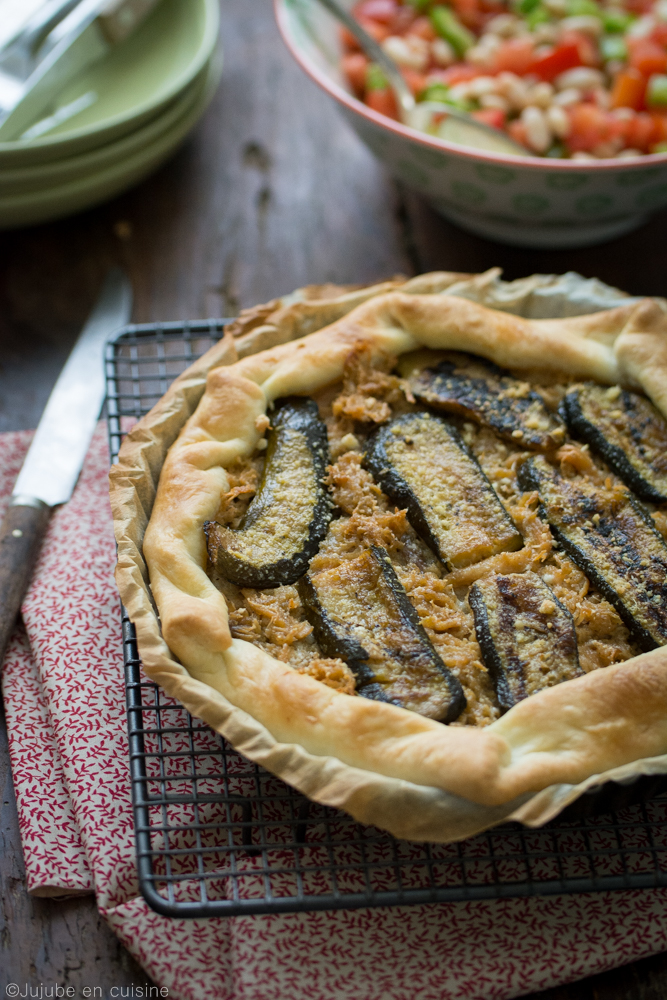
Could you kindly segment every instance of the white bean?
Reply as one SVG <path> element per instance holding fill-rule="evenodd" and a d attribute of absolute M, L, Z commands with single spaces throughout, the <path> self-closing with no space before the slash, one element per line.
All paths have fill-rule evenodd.
<path fill-rule="evenodd" d="M 545 112 L 548 125 L 555 136 L 561 139 L 565 139 L 569 135 L 571 126 L 569 117 L 564 109 L 557 105 L 553 105 Z"/>
<path fill-rule="evenodd" d="M 563 108 L 580 102 L 583 96 L 582 92 L 576 88 L 567 88 L 554 96 L 552 103 Z"/>
<path fill-rule="evenodd" d="M 431 44 L 431 52 L 434 62 L 441 67 L 447 67 L 456 61 L 457 57 L 453 48 L 444 38 L 437 38 Z"/>
<path fill-rule="evenodd" d="M 593 97 L 597 106 L 603 110 L 609 110 L 611 101 L 611 95 L 609 91 L 602 87 L 598 87 L 593 92 Z"/>
<path fill-rule="evenodd" d="M 592 89 L 604 85 L 605 80 L 603 72 L 590 67 L 577 67 L 568 70 L 558 76 L 555 81 L 556 88 L 561 91 L 571 88 L 576 88 L 583 91 Z"/>
<path fill-rule="evenodd" d="M 564 18 L 561 23 L 562 29 L 581 32 L 596 39 L 602 34 L 603 26 L 601 19 L 593 15 L 579 15 Z"/>
<path fill-rule="evenodd" d="M 466 53 L 466 60 L 476 66 L 483 69 L 488 69 L 492 66 L 494 55 L 493 51 L 481 45 L 474 45 Z"/>
<path fill-rule="evenodd" d="M 567 12 L 567 0 L 544 0 L 544 7 L 553 15 L 559 17 L 564 17 Z"/>
<path fill-rule="evenodd" d="M 529 89 L 527 99 L 529 104 L 545 109 L 551 105 L 554 94 L 554 88 L 547 82 L 539 82 Z"/>
<path fill-rule="evenodd" d="M 485 94 L 480 97 L 480 105 L 484 108 L 497 108 L 507 113 L 510 109 L 509 102 L 503 97 L 495 93 L 488 93 L 490 94 Z"/>
<path fill-rule="evenodd" d="M 396 36 L 390 36 L 382 42 L 382 48 L 398 65 L 422 71 L 427 65 L 429 60 L 429 45 L 425 40 L 414 36 L 407 38 Z"/>
<path fill-rule="evenodd" d="M 528 88 L 525 82 L 515 74 L 510 72 L 501 72 L 496 79 L 497 83 L 496 85 L 497 91 L 509 101 L 511 106 L 517 110 L 523 109 L 526 105 L 528 98 Z"/>
<path fill-rule="evenodd" d="M 518 27 L 519 21 L 516 15 L 505 13 L 496 16 L 490 20 L 486 26 L 486 30 L 495 34 L 501 37 L 512 37 Z"/>
<path fill-rule="evenodd" d="M 613 158 L 620 152 L 622 145 L 622 141 L 620 138 L 616 138 L 603 143 L 598 144 L 593 150 L 593 154 L 598 158 L 602 159 Z"/>
<path fill-rule="evenodd" d="M 521 120 L 524 124 L 527 144 L 534 151 L 538 153 L 544 153 L 550 146 L 552 137 L 550 128 L 544 115 L 538 107 L 531 106 L 524 108 L 521 114 Z"/>
<path fill-rule="evenodd" d="M 642 155 L 641 151 L 636 149 L 630 148 L 626 148 L 617 154 L 617 158 L 630 158 Z"/>
<path fill-rule="evenodd" d="M 485 94 L 494 93 L 496 90 L 496 81 L 493 77 L 487 76 L 481 76 L 474 79 L 470 82 L 470 94 L 476 97 L 480 97 Z"/>
<path fill-rule="evenodd" d="M 656 19 L 661 22 L 667 22 L 667 0 L 658 0 L 653 9 L 653 14 Z"/>
<path fill-rule="evenodd" d="M 649 36 L 657 25 L 653 16 L 646 14 L 639 18 L 628 28 L 627 33 L 628 37 L 635 38 L 641 38 Z"/>

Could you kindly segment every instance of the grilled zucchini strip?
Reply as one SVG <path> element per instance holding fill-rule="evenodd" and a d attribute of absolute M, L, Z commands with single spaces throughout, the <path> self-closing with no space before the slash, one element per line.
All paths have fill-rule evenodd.
<path fill-rule="evenodd" d="M 357 558 L 342 561 L 339 566 L 314 575 L 308 574 L 299 581 L 298 588 L 306 616 L 313 626 L 314 635 L 324 655 L 344 659 L 356 675 L 358 693 L 365 697 L 391 703 L 445 723 L 453 722 L 467 706 L 461 683 L 446 667 L 434 649 L 405 591 L 396 575 L 386 551 L 378 547 L 372 547 Z"/>
<path fill-rule="evenodd" d="M 407 511 L 412 525 L 449 569 L 456 569 L 474 564 L 500 552 L 517 550 L 523 546 L 523 539 L 476 460 L 468 450 L 456 429 L 438 416 L 424 412 L 404 414 L 381 428 L 373 435 L 365 456 L 365 464 L 387 495 Z"/>
<path fill-rule="evenodd" d="M 477 581 L 470 590 L 469 602 L 474 614 L 476 633 L 485 664 L 493 681 L 500 707 L 506 711 L 521 700 L 540 690 L 583 675 L 579 662 L 575 626 L 571 614 L 560 603 L 551 590 L 537 574 L 530 572 L 524 574 L 496 575 Z"/>
<path fill-rule="evenodd" d="M 519 482 L 523 490 L 538 490 L 541 516 L 548 522 L 555 537 L 572 559 L 614 607 L 635 640 L 645 651 L 667 644 L 667 546 L 648 513 L 629 491 L 622 487 L 600 488 L 584 478 L 573 480 L 563 478 L 540 456 L 528 460 L 519 469 Z"/>
<path fill-rule="evenodd" d="M 565 397 L 563 408 L 571 435 L 588 443 L 607 463 L 614 472 L 642 499 L 659 503 L 667 501 L 667 422 L 649 400 L 644 397 L 616 386 L 608 388 L 592 383 L 586 383 L 571 390 Z"/>
<path fill-rule="evenodd" d="M 513 378 L 505 371 L 489 361 L 470 355 L 457 352 L 450 352 L 433 367 L 426 367 L 408 377 L 409 388 L 418 401 L 435 409 L 460 416 L 491 428 L 500 436 L 531 450 L 550 451 L 560 446 L 565 441 L 565 427 L 558 416 L 549 412 L 541 396 L 526 383 Z"/>
<path fill-rule="evenodd" d="M 209 559 L 224 577 L 241 587 L 266 588 L 293 583 L 305 573 L 327 531 L 332 514 L 332 505 L 323 483 L 328 457 L 327 428 L 320 418 L 316 403 L 310 400 L 294 399 L 287 401 L 275 412 L 269 436 L 263 475 L 258 491 L 253 499 L 239 528 L 235 529 L 212 522 L 205 523 Z"/>

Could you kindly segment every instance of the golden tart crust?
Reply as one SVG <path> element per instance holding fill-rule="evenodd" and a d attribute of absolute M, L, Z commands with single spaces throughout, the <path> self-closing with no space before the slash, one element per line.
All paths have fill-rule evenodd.
<path fill-rule="evenodd" d="M 308 673 L 296 671 L 258 646 L 231 635 L 226 599 L 207 574 L 203 523 L 213 518 L 230 483 L 226 470 L 254 454 L 265 430 L 267 410 L 275 399 L 292 394 L 315 395 L 342 378 L 349 353 L 363 349 L 374 357 L 397 356 L 423 348 L 469 351 L 539 382 L 546 369 L 566 383 L 584 379 L 639 388 L 667 415 L 667 311 L 660 300 L 629 300 L 613 309 L 561 319 L 527 319 L 447 293 L 463 276 L 438 274 L 323 299 L 303 299 L 260 314 L 280 321 L 238 328 L 178 379 L 157 407 L 128 434 L 110 482 L 119 551 L 117 580 L 136 629 L 146 672 L 189 708 L 225 735 L 239 750 L 317 800 L 344 808 L 358 819 L 416 839 L 450 840 L 512 817 L 542 823 L 599 778 L 666 770 L 667 736 L 667 649 L 657 649 L 534 694 L 486 727 L 446 726 L 389 704 L 352 696 Z M 147 586 L 148 572 L 152 596 L 159 611 L 161 632 Z M 318 316 L 329 325 L 317 330 Z M 496 558 L 521 557 L 520 551 Z"/>

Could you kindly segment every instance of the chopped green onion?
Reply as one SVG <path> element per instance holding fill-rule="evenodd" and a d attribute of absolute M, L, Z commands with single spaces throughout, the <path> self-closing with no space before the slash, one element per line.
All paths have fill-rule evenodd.
<path fill-rule="evenodd" d="M 651 147 L 651 153 L 663 153 L 667 152 L 667 142 L 661 142 L 656 144 Z"/>
<path fill-rule="evenodd" d="M 450 88 L 445 84 L 441 82 L 436 82 L 428 85 L 418 95 L 419 100 L 426 101 L 431 101 L 446 102 L 450 99 Z"/>
<path fill-rule="evenodd" d="M 610 33 L 624 33 L 636 18 L 631 14 L 617 9 L 611 10 L 607 9 L 602 12 L 602 19 L 605 32 Z"/>
<path fill-rule="evenodd" d="M 625 41 L 620 35 L 603 36 L 599 43 L 601 55 L 605 63 L 611 60 L 625 62 L 628 58 L 628 49 Z"/>
<path fill-rule="evenodd" d="M 653 74 L 649 79 L 646 94 L 646 102 L 649 107 L 667 107 L 667 75 L 657 74 Z"/>
<path fill-rule="evenodd" d="M 453 97 L 448 86 L 441 82 L 434 82 L 422 90 L 418 96 L 419 101 L 432 101 L 445 104 L 463 111 L 470 111 L 473 107 L 472 103 L 463 99 Z"/>
<path fill-rule="evenodd" d="M 549 148 L 549 149 L 545 154 L 547 158 L 565 158 L 567 154 L 566 147 L 562 144 L 556 143 Z"/>
<path fill-rule="evenodd" d="M 603 17 L 603 12 L 598 3 L 593 0 L 567 0 L 567 16 L 577 16 L 590 15 L 599 17 Z"/>
<path fill-rule="evenodd" d="M 377 63 L 370 63 L 367 68 L 366 73 L 366 88 L 370 91 L 383 90 L 389 87 L 388 81 L 383 71 Z"/>
<path fill-rule="evenodd" d="M 538 6 L 528 14 L 526 18 L 527 23 L 531 31 L 535 29 L 539 24 L 548 23 L 551 19 L 547 10 L 543 6 Z"/>
<path fill-rule="evenodd" d="M 415 8 L 419 11 L 425 10 L 430 4 L 432 0 L 407 0 L 407 3 L 411 6 Z"/>
<path fill-rule="evenodd" d="M 464 56 L 467 50 L 475 44 L 475 36 L 462 24 L 451 10 L 443 6 L 439 5 L 430 10 L 430 19 L 435 31 L 451 45 L 459 56 Z"/>
<path fill-rule="evenodd" d="M 516 12 L 523 15 L 527 15 L 540 6 L 540 0 L 520 0 L 513 6 Z"/>

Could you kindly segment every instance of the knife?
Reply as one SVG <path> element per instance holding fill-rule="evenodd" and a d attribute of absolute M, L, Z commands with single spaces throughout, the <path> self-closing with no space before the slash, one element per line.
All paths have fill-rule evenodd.
<path fill-rule="evenodd" d="M 99 416 L 105 394 L 104 345 L 111 335 L 129 322 L 132 308 L 132 288 L 126 276 L 120 269 L 113 269 L 107 276 L 100 295 L 52 391 L 14 487 L 7 513 L 0 529 L 0 665 L 26 591 L 53 508 L 71 497 Z"/>

